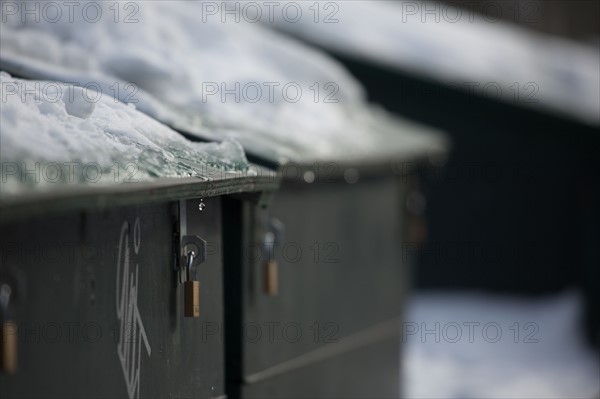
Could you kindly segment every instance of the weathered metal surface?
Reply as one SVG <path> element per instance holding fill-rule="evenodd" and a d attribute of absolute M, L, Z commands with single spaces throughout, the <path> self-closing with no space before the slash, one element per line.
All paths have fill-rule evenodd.
<path fill-rule="evenodd" d="M 401 257 L 402 227 L 403 217 L 400 212 L 403 194 L 400 186 L 394 178 L 370 180 L 353 186 L 344 182 L 326 184 L 306 184 L 302 187 L 283 185 L 281 191 L 275 194 L 269 215 L 283 222 L 286 230 L 284 240 L 275 247 L 275 257 L 279 265 L 279 292 L 277 298 L 264 294 L 263 253 L 251 260 L 253 253 L 247 252 L 249 263 L 244 303 L 245 309 L 244 322 L 246 326 L 245 375 L 254 373 L 325 344 L 333 344 L 342 337 L 398 315 L 401 309 L 406 279 Z M 259 325 L 262 338 L 252 343 L 252 325 Z M 269 342 L 267 327 L 273 322 L 274 342 Z"/>
<path fill-rule="evenodd" d="M 197 266 L 196 277 L 203 285 L 200 293 L 201 313 L 199 318 L 183 318 L 183 288 L 173 267 L 174 254 L 178 254 L 173 238 L 178 224 L 176 203 L 130 207 L 52 217 L 24 223 L 5 224 L 1 226 L 2 274 L 17 275 L 28 294 L 20 296 L 11 311 L 18 326 L 18 370 L 13 376 L 0 375 L 0 397 L 5 398 L 38 397 L 70 398 L 97 397 L 107 398 L 218 397 L 224 394 L 224 351 L 219 329 L 223 326 L 222 251 L 209 251 L 206 261 Z M 217 247 L 221 246 L 221 198 L 204 198 L 205 208 L 200 212 L 197 201 L 188 201 L 187 233 L 202 237 Z"/>
<path fill-rule="evenodd" d="M 335 356 L 327 356 L 317 362 L 312 362 L 308 367 L 302 367 L 264 379 L 244 386 L 242 396 L 248 398 L 396 398 L 400 397 L 400 385 L 399 381 L 400 369 L 400 337 L 398 335 L 388 337 L 370 345 L 358 347 L 341 353 Z"/>
<path fill-rule="evenodd" d="M 399 387 L 399 343 L 388 344 L 383 358 L 377 338 L 372 341 L 369 331 L 379 325 L 392 322 L 398 324 L 408 286 L 408 264 L 402 256 L 406 225 L 404 204 L 408 190 L 406 181 L 390 173 L 381 173 L 390 165 L 380 166 L 371 173 L 360 174 L 359 181 L 347 182 L 341 172 L 330 179 L 307 183 L 300 178 L 285 179 L 279 192 L 275 193 L 268 211 L 247 203 L 239 203 L 237 211 L 245 225 L 243 230 L 236 232 L 225 226 L 226 240 L 240 240 L 239 251 L 225 255 L 226 307 L 226 325 L 240 327 L 226 330 L 228 394 L 235 396 L 263 397 L 344 397 L 353 391 L 355 396 L 367 392 L 381 396 L 397 396 Z M 273 256 L 264 253 L 260 241 L 268 229 L 270 218 L 278 219 L 286 229 L 282 240 L 273 244 Z M 266 292 L 265 266 L 272 258 L 278 263 L 278 291 L 276 297 Z M 351 343 L 356 336 L 367 337 L 359 349 Z M 366 359 L 374 364 L 357 366 L 355 362 Z"/>

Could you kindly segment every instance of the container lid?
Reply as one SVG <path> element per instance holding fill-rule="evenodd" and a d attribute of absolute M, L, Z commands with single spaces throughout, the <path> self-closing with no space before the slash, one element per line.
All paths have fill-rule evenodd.
<path fill-rule="evenodd" d="M 229 139 L 219 143 L 205 143 L 191 142 L 172 129 L 138 111 L 134 107 L 103 96 L 92 102 L 88 97 L 98 93 L 56 82 L 20 80 L 2 71 L 0 75 L 0 89 L 3 102 L 0 112 L 0 155 L 2 171 L 2 188 L 0 192 L 1 219 L 13 217 L 18 210 L 29 207 L 28 212 L 96 206 L 181 199 L 192 196 L 211 196 L 246 191 L 272 190 L 277 187 L 278 179 L 274 172 L 249 164 L 239 143 Z"/>

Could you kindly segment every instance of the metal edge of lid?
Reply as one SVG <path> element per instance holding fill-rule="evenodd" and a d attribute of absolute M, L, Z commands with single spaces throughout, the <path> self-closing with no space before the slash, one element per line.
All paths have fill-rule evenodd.
<path fill-rule="evenodd" d="M 147 204 L 163 203 L 185 199 L 222 196 L 243 193 L 250 193 L 271 192 L 277 190 L 280 184 L 280 174 L 272 170 L 255 165 L 250 165 L 257 175 L 249 175 L 244 172 L 229 173 L 225 178 L 209 179 L 199 177 L 177 178 L 161 178 L 154 181 L 133 183 L 122 183 L 118 185 L 97 187 L 90 186 L 68 187 L 63 190 L 51 190 L 44 192 L 32 192 L 0 201 L 0 224 L 26 219 L 37 218 L 53 215 L 86 211 L 99 211 L 109 208 Z"/>
<path fill-rule="evenodd" d="M 366 157 L 349 161 L 325 161 L 303 162 L 290 162 L 278 166 L 277 170 L 282 180 L 282 184 L 309 184 L 321 182 L 357 183 L 362 178 L 405 176 L 413 173 L 415 168 L 429 164 L 435 164 L 434 160 L 437 158 L 446 159 L 448 154 L 447 149 L 437 148 L 426 152 L 418 151 L 397 156 Z"/>
<path fill-rule="evenodd" d="M 381 115 L 386 120 L 380 125 L 392 130 L 387 132 L 391 141 L 389 147 L 383 142 L 380 149 L 375 150 L 371 149 L 351 154 L 336 154 L 329 157 L 307 157 L 299 159 L 278 160 L 260 155 L 245 147 L 246 156 L 250 162 L 271 169 L 277 170 L 281 176 L 283 182 L 306 182 L 305 173 L 312 174 L 314 178 L 319 180 L 326 179 L 332 181 L 338 180 L 343 182 L 346 178 L 346 172 L 353 169 L 365 176 L 403 175 L 408 173 L 401 170 L 403 164 L 414 164 L 423 165 L 428 163 L 435 164 L 439 163 L 441 159 L 447 159 L 453 147 L 452 141 L 445 131 L 422 123 L 405 119 L 393 113 L 387 112 Z"/>

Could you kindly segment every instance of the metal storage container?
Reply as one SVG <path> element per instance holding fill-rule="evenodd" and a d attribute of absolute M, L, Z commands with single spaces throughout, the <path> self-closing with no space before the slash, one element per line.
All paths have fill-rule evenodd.
<path fill-rule="evenodd" d="M 112 79 L 140 85 L 139 109 L 200 142 L 234 138 L 255 156 L 251 161 L 279 170 L 284 183 L 280 192 L 258 198 L 242 194 L 223 198 L 224 328 L 219 329 L 219 323 L 206 325 L 207 335 L 224 334 L 226 396 L 399 396 L 400 320 L 408 279 L 403 251 L 410 217 L 416 227 L 424 206 L 414 168 L 445 150 L 443 139 L 409 123 L 386 124 L 387 113 L 374 111 L 365 101 L 362 88 L 342 67 L 322 54 L 288 40 L 256 24 L 196 23 L 201 3 L 183 2 L 175 8 L 166 2 L 148 2 L 139 8 L 150 23 L 111 25 L 104 31 L 82 20 L 79 32 L 73 24 L 26 26 L 15 19 L 11 38 L 18 44 L 24 31 L 33 36 L 47 34 L 59 43 L 71 42 L 82 57 L 91 57 L 91 48 L 105 49 L 116 58 L 114 64 L 99 59 L 89 65 L 69 64 L 85 84 L 102 77 L 100 86 L 109 87 Z M 3 67 L 24 77 L 65 80 L 63 65 L 16 44 L 0 60 Z M 271 99 L 271 95 L 239 101 L 243 90 L 261 85 L 257 81 L 286 88 L 299 86 L 298 97 Z M 221 89 L 220 96 L 210 97 L 205 82 Z M 156 52 L 171 57 L 170 62 L 157 62 Z M 56 51 L 61 54 L 72 51 L 57 44 Z M 405 201 L 416 215 L 407 216 Z M 129 53 L 131 47 L 145 51 Z"/>
<path fill-rule="evenodd" d="M 0 395 L 4 398 L 39 397 L 71 398 L 94 397 L 113 398 L 200 397 L 215 398 L 225 396 L 223 326 L 223 254 L 232 249 L 222 236 L 224 219 L 232 230 L 241 229 L 242 221 L 231 216 L 230 195 L 244 195 L 242 202 L 249 208 L 262 204 L 260 197 L 278 186 L 278 178 L 270 171 L 256 177 L 246 176 L 240 173 L 226 178 L 217 174 L 211 179 L 168 179 L 96 190 L 70 191 L 60 195 L 34 196 L 2 203 L 0 228 L 1 244 L 0 288 L 2 297 L 2 370 L 9 373 L 0 375 Z M 181 266 L 186 268 L 188 260 L 192 266 L 190 280 L 199 281 L 199 303 L 186 297 Z M 195 318 L 183 317 L 190 303 L 200 307 L 190 310 L 200 315 Z M 196 258 L 188 257 L 191 250 Z"/>
<path fill-rule="evenodd" d="M 241 327 L 225 329 L 227 394 L 235 397 L 398 397 L 400 390 L 400 353 L 402 312 L 409 286 L 409 262 L 406 246 L 415 243 L 414 231 L 420 228 L 422 213 L 406 202 L 423 200 L 416 171 L 444 152 L 441 138 L 437 146 L 424 145 L 410 155 L 350 162 L 291 163 L 280 166 L 282 185 L 273 195 L 268 209 L 253 208 L 247 204 L 239 204 L 237 211 L 246 225 L 243 230 L 228 230 L 225 222 L 225 236 L 228 241 L 238 241 L 245 251 L 225 253 L 225 325 Z"/>
<path fill-rule="evenodd" d="M 175 395 L 205 397 L 235 397 L 360 396 L 397 397 L 400 386 L 400 325 L 408 278 L 407 262 L 403 252 L 410 216 L 403 207 L 409 194 L 419 190 L 413 166 L 424 164 L 439 148 L 390 161 L 362 162 L 354 165 L 333 163 L 308 165 L 288 164 L 279 170 L 285 181 L 278 192 L 279 177 L 267 168 L 253 166 L 258 175 L 200 181 L 196 178 L 166 181 L 95 191 L 68 192 L 59 196 L 22 198 L 17 202 L 2 203 L 2 250 L 1 287 L 7 299 L 2 321 L 7 327 L 2 354 L 16 350 L 18 373 L 0 376 L 2 397 L 151 397 Z M 200 318 L 184 318 L 186 301 L 176 268 L 186 261 L 182 237 L 195 236 L 205 240 L 206 260 L 196 267 L 196 278 L 200 283 Z M 273 261 L 278 273 L 268 273 Z"/>

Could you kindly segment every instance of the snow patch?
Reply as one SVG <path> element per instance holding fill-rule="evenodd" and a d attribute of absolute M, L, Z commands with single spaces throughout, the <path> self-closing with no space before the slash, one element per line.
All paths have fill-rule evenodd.
<path fill-rule="evenodd" d="M 415 143 L 424 129 L 395 119 L 394 126 L 380 126 L 379 119 L 383 112 L 368 109 L 364 92 L 358 82 L 330 57 L 255 23 L 236 22 L 230 17 L 225 24 L 218 18 L 202 21 L 202 1 L 148 1 L 137 2 L 136 23 L 115 22 L 113 2 L 92 2 L 102 8 L 103 18 L 94 23 L 85 22 L 82 13 L 76 12 L 72 21 L 65 17 L 53 22 L 28 18 L 23 21 L 20 14 L 6 15 L 0 31 L 0 67 L 26 77 L 78 83 L 81 87 L 92 84 L 107 95 L 126 103 L 134 103 L 139 110 L 175 128 L 208 140 L 236 139 L 250 152 L 276 162 L 326 160 L 351 160 L 357 157 L 374 158 L 403 151 Z M 432 141 L 429 137 L 420 146 L 425 149 Z M 85 115 L 87 110 L 76 109 L 74 114 Z M 410 137 L 407 143 L 403 138 L 403 131 Z"/>
<path fill-rule="evenodd" d="M 170 128 L 131 107 L 107 97 L 99 97 L 91 103 L 82 88 L 52 82 L 21 80 L 2 72 L 0 76 L 0 95 L 3 100 L 0 112 L 0 157 L 3 169 L 2 198 L 21 194 L 28 190 L 62 189 L 65 185 L 133 183 L 163 177 L 207 176 L 208 172 L 242 170 L 247 169 L 247 160 L 240 144 L 232 140 L 226 140 L 221 143 L 197 143 L 189 141 Z"/>
<path fill-rule="evenodd" d="M 579 398 L 599 397 L 600 389 L 598 353 L 585 345 L 581 328 L 582 299 L 577 292 L 567 292 L 553 297 L 530 299 L 469 293 L 430 292 L 417 294 L 410 302 L 404 326 L 403 366 L 404 370 L 403 387 L 405 396 L 411 398 Z"/>
<path fill-rule="evenodd" d="M 444 84 L 457 85 L 468 91 L 468 85 L 479 84 L 476 93 L 517 103 L 524 106 L 548 108 L 592 124 L 600 125 L 600 53 L 598 47 L 531 31 L 499 20 L 497 15 L 478 15 L 481 9 L 465 3 L 466 8 L 461 10 L 441 2 L 358 0 L 328 2 L 328 9 L 322 2 L 320 8 L 336 19 L 335 23 L 314 22 L 315 3 L 283 1 L 280 6 L 290 3 L 302 8 L 302 15 L 308 16 L 292 23 L 283 18 L 282 13 L 275 13 L 273 24 L 264 18 L 262 22 L 328 49 L 373 61 L 380 64 L 433 78 Z M 532 13 L 540 9 L 522 8 L 513 12 Z"/>
<path fill-rule="evenodd" d="M 95 103 L 88 98 L 84 92 L 84 89 L 79 87 L 74 87 L 73 90 L 69 90 L 64 92 L 62 99 L 65 105 L 65 109 L 68 114 L 82 119 L 85 119 L 91 116 L 95 108 Z"/>

